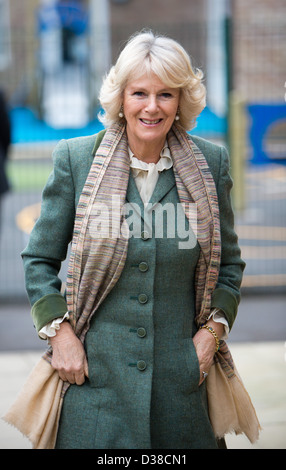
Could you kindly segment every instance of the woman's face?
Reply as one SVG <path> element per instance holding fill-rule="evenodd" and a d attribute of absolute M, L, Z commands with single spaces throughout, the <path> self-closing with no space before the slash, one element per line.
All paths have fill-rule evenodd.
<path fill-rule="evenodd" d="M 124 90 L 123 103 L 124 113 L 127 123 L 127 133 L 130 146 L 143 145 L 164 145 L 166 136 L 174 121 L 179 105 L 180 90 L 168 87 L 155 75 L 148 76 L 144 75 L 143 77 L 129 82 Z"/>

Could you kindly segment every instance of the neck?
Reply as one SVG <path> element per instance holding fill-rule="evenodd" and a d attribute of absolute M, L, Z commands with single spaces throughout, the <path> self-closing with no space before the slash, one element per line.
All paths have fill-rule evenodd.
<path fill-rule="evenodd" d="M 132 138 L 132 136 L 129 136 L 127 132 L 129 146 L 135 157 L 147 163 L 157 163 L 160 158 L 160 154 L 165 142 L 165 138 L 159 142 L 139 142 Z"/>

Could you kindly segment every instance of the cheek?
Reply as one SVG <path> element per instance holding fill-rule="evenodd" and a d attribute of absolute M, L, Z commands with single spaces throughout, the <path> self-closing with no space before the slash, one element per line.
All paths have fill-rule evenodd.
<path fill-rule="evenodd" d="M 165 110 L 166 116 L 167 114 L 170 118 L 174 118 L 176 116 L 179 105 L 179 101 L 178 103 L 177 100 L 171 104 L 168 105 L 170 106 L 166 106 Z"/>
<path fill-rule="evenodd" d="M 139 103 L 129 102 L 123 102 L 123 105 L 125 117 L 134 117 L 139 113 L 141 108 L 140 107 L 138 104 Z"/>
<path fill-rule="evenodd" d="M 169 109 L 167 113 L 166 111 L 166 115 L 168 116 L 168 122 L 169 120 L 173 121 L 174 120 L 177 113 L 177 107 L 175 108 Z"/>

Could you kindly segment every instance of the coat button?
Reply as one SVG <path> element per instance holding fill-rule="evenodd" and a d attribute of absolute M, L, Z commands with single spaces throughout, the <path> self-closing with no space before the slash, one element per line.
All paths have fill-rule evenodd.
<path fill-rule="evenodd" d="M 142 231 L 141 234 L 141 239 L 145 241 L 149 239 L 150 237 L 148 232 L 146 231 Z"/>
<path fill-rule="evenodd" d="M 143 371 L 145 370 L 147 366 L 145 362 L 146 361 L 140 360 L 137 362 L 137 366 L 138 370 Z"/>
<path fill-rule="evenodd" d="M 144 338 L 146 335 L 147 334 L 145 328 L 141 327 L 140 326 L 137 330 L 137 334 L 140 338 Z"/>
<path fill-rule="evenodd" d="M 139 303 L 144 304 L 148 301 L 148 298 L 146 294 L 140 294 L 138 297 L 138 299 Z"/>
<path fill-rule="evenodd" d="M 145 262 L 140 262 L 139 267 L 140 272 L 146 272 L 148 269 L 148 264 Z"/>

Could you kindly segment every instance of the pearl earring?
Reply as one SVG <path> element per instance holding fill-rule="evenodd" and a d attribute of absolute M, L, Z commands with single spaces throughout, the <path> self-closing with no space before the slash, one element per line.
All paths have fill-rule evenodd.
<path fill-rule="evenodd" d="M 179 109 L 178 107 L 177 113 L 175 117 L 175 120 L 178 121 L 179 121 L 180 117 L 179 116 Z"/>
<path fill-rule="evenodd" d="M 123 108 L 123 107 L 122 105 L 119 113 L 119 117 L 122 118 L 124 117 Z"/>

